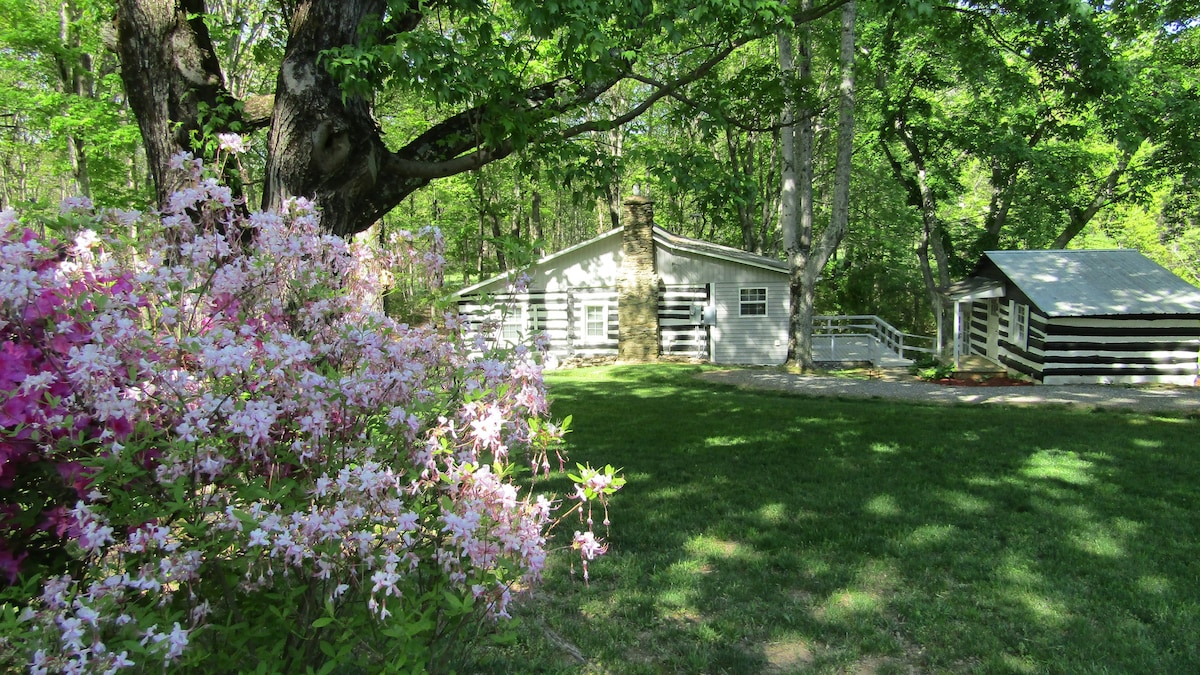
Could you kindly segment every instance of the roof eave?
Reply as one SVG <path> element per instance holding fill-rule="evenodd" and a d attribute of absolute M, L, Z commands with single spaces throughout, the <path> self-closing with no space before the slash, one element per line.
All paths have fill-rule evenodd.
<path fill-rule="evenodd" d="M 559 258 L 622 232 L 624 226 L 620 226 L 597 236 L 546 256 L 533 263 L 533 266 L 541 265 L 552 262 Z M 459 297 L 470 294 L 506 278 L 513 272 L 510 270 L 451 293 L 449 297 Z"/>
<path fill-rule="evenodd" d="M 787 263 L 730 248 L 731 254 L 722 254 L 720 249 L 729 248 L 708 242 L 701 242 L 703 246 L 689 246 L 686 238 L 671 233 L 655 225 L 654 232 L 654 238 L 656 242 L 671 250 L 678 251 L 686 251 L 695 254 L 768 270 L 773 272 L 788 273 Z M 753 256 L 759 260 L 749 258 Z"/>

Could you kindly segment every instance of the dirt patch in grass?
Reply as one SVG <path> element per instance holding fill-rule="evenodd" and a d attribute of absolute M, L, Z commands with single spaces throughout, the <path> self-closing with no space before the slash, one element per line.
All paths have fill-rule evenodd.
<path fill-rule="evenodd" d="M 775 642 L 765 645 L 764 652 L 768 665 L 765 673 L 781 673 L 792 672 L 811 665 L 815 658 L 815 654 L 809 643 L 803 640 L 791 640 L 782 642 Z"/>

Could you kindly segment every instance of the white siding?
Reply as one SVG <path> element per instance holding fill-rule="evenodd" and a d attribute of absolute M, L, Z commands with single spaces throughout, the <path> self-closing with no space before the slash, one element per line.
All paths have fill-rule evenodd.
<path fill-rule="evenodd" d="M 615 287 L 623 257 L 620 232 L 615 232 L 565 250 L 533 265 L 527 272 L 531 278 L 528 288 L 546 291 L 564 291 L 578 288 Z M 502 277 L 472 289 L 471 294 L 498 293 L 508 290 L 508 277 Z"/>
<path fill-rule="evenodd" d="M 1045 338 L 1041 343 L 1045 355 L 1042 370 L 1042 381 L 1047 384 L 1097 383 L 1108 384 L 1165 383 L 1190 385 L 1196 382 L 1198 357 L 1200 350 L 1200 322 L 1194 319 L 1114 318 L 1080 318 L 1048 319 Z"/>
<path fill-rule="evenodd" d="M 1192 319 L 1170 319 L 1098 317 L 1050 318 L 1031 308 L 1028 337 L 1025 346 L 1016 344 L 1011 337 L 1014 329 L 1010 302 L 999 302 L 999 360 L 1011 371 L 1025 375 L 1045 384 L 1125 384 L 1158 383 L 1191 385 L 1196 382 L 1200 352 L 1200 322 Z M 981 317 L 977 311 L 973 321 L 978 324 Z"/>
<path fill-rule="evenodd" d="M 590 245 L 581 247 L 549 263 L 536 266 L 531 272 L 531 287 L 543 288 L 549 291 L 565 291 L 569 289 L 591 288 L 604 287 L 615 289 L 623 256 L 621 250 L 621 240 L 619 235 L 599 240 Z"/>
<path fill-rule="evenodd" d="M 701 307 L 709 304 L 708 289 L 706 285 L 683 286 L 672 285 L 664 288 L 659 300 L 660 352 L 665 356 L 685 357 L 703 359 L 709 358 L 708 328 L 693 316 L 692 306 Z"/>
<path fill-rule="evenodd" d="M 787 282 L 777 274 L 774 281 L 740 283 L 736 282 L 719 282 L 713 284 L 713 296 L 717 311 L 716 325 L 712 327 L 712 360 L 717 363 L 766 365 L 782 364 L 786 361 L 787 351 L 788 301 L 789 297 Z M 741 288 L 767 288 L 768 311 L 766 316 L 740 316 L 740 292 Z"/>
<path fill-rule="evenodd" d="M 786 281 L 786 273 L 701 255 L 686 251 L 670 251 L 658 246 L 656 253 L 656 270 L 666 285 L 685 284 L 705 284 L 715 281 L 745 283 Z"/>
<path fill-rule="evenodd" d="M 656 269 L 662 281 L 659 309 L 662 354 L 709 359 L 722 363 L 779 364 L 786 360 L 788 312 L 787 273 L 697 252 L 657 247 Z M 495 320 L 501 312 L 490 303 L 514 302 L 522 319 L 511 318 L 532 333 L 534 316 L 540 316 L 540 328 L 548 335 L 551 353 L 557 357 L 616 355 L 618 346 L 617 287 L 623 255 L 621 233 L 613 232 L 544 259 L 530 269 L 529 292 L 514 296 L 507 293 L 507 278 L 496 279 L 471 288 L 469 294 L 460 298 L 460 310 L 469 315 L 473 328 L 481 333 L 487 317 Z M 609 334 L 602 340 L 586 340 L 584 321 L 585 306 L 604 302 L 609 314 Z M 768 316 L 739 316 L 739 290 L 743 288 L 768 288 Z M 718 310 L 717 326 L 704 326 L 689 314 L 693 304 L 715 306 Z M 500 330 L 493 325 L 483 337 L 491 343 L 499 338 Z"/>

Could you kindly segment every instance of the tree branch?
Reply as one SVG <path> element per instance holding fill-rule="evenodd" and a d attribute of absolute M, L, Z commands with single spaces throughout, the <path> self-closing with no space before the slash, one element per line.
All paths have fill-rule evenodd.
<path fill-rule="evenodd" d="M 814 7 L 802 11 L 798 11 L 792 15 L 793 21 L 796 24 L 807 23 L 818 19 L 840 8 L 851 0 L 833 0 L 827 4 Z"/>
<path fill-rule="evenodd" d="M 517 148 L 510 139 L 490 148 L 478 147 L 478 128 L 499 104 L 492 102 L 458 114 L 429 129 L 387 159 L 384 169 L 391 178 L 430 180 L 454 175 L 479 168 L 488 163 L 508 156 Z M 751 41 L 752 37 L 742 37 L 719 49 L 686 75 L 668 83 L 658 83 L 655 91 L 640 103 L 619 116 L 580 123 L 562 130 L 557 135 L 564 140 L 594 131 L 605 131 L 627 123 L 638 117 L 664 97 L 703 77 L 737 48 Z M 521 112 L 538 114 L 539 120 L 544 120 L 591 102 L 626 77 L 640 81 L 650 80 L 627 74 L 584 87 L 565 100 L 561 95 L 572 81 L 564 78 L 532 87 L 522 93 L 527 105 Z"/>
<path fill-rule="evenodd" d="M 1102 208 L 1113 200 L 1117 184 L 1127 170 L 1135 151 L 1125 151 L 1118 160 L 1095 195 L 1085 209 L 1074 207 L 1069 210 L 1069 224 L 1050 246 L 1051 249 L 1064 249 L 1074 237 L 1078 235 Z"/>
<path fill-rule="evenodd" d="M 726 47 L 719 50 L 690 73 L 669 83 L 661 84 L 658 89 L 639 104 L 620 116 L 604 120 L 594 120 L 569 127 L 560 134 L 564 138 L 570 138 L 591 131 L 605 131 L 632 121 L 645 112 L 658 101 L 685 86 L 703 77 L 714 67 L 720 63 L 739 47 L 751 41 L 754 38 L 744 37 L 733 41 Z M 645 81 L 631 75 L 632 80 Z"/>

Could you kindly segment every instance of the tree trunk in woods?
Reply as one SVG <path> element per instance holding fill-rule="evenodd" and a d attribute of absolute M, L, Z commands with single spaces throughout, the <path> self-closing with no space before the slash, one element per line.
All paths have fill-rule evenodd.
<path fill-rule="evenodd" d="M 535 258 L 540 258 L 544 253 L 544 233 L 541 209 L 542 201 L 542 197 L 541 192 L 535 189 L 531 195 L 530 220 L 532 231 L 532 235 L 536 243 L 534 251 Z"/>
<path fill-rule="evenodd" d="M 78 19 L 80 13 L 74 3 L 64 0 L 59 4 L 60 32 L 59 36 L 63 51 L 55 57 L 62 92 L 89 99 L 95 99 L 93 60 L 92 55 L 81 51 L 81 39 L 75 23 Z M 83 138 L 74 134 L 68 134 L 66 141 L 68 154 L 79 195 L 91 198 L 91 188 L 86 145 Z"/>
<path fill-rule="evenodd" d="M 754 151 L 752 139 L 742 146 L 731 127 L 726 127 L 724 131 L 727 152 L 731 171 L 741 175 L 743 187 L 752 185 L 754 170 Z M 739 199 L 734 200 L 742 239 L 742 249 L 746 251 L 761 254 L 762 248 L 756 237 L 757 231 L 753 195 L 744 189 Z M 713 158 L 719 162 L 719 155 Z"/>
<path fill-rule="evenodd" d="M 769 186 L 776 185 L 780 179 L 777 173 L 779 167 L 777 163 L 778 158 L 772 152 L 765 177 L 760 175 L 760 186 L 759 193 L 763 195 L 759 218 L 759 240 L 761 251 L 764 255 L 771 255 L 778 251 L 779 240 L 772 235 L 780 210 L 779 198 L 770 190 Z"/>
<path fill-rule="evenodd" d="M 945 337 L 952 332 L 953 315 L 947 309 L 942 291 L 949 286 L 949 257 L 943 242 L 943 231 L 937 215 L 937 198 L 927 178 L 927 168 L 925 154 L 907 126 L 904 109 L 895 110 L 890 120 L 890 128 L 884 130 L 901 141 L 913 169 L 913 174 L 907 173 L 881 134 L 880 145 L 894 175 L 907 188 L 909 205 L 918 207 L 922 218 L 922 231 L 916 252 L 923 281 L 933 311 L 937 329 L 937 347 L 943 358 L 952 346 L 945 343 Z"/>
<path fill-rule="evenodd" d="M 990 174 L 990 193 L 989 204 L 984 221 L 984 230 L 976 240 L 973 253 L 977 254 L 997 248 L 1017 191 L 1018 181 L 1022 171 L 1028 165 L 1028 160 L 1022 160 L 1006 165 L 1000 157 L 993 157 Z M 1048 127 L 1049 122 L 1043 122 L 1032 133 L 1026 141 L 1026 147 L 1031 150 L 1038 145 Z"/>
<path fill-rule="evenodd" d="M 193 136 L 200 133 L 201 108 L 215 109 L 225 97 L 220 68 L 207 28 L 198 15 L 204 12 L 204 0 L 118 0 L 117 7 L 118 50 L 122 68 L 122 75 L 130 106 L 138 121 L 159 206 L 167 205 L 171 194 L 183 186 L 183 176 L 169 169 L 169 158 L 180 152 L 193 150 Z"/>
<path fill-rule="evenodd" d="M 501 242 L 504 235 L 501 226 L 502 221 L 498 212 L 493 208 L 487 209 L 487 214 L 491 227 L 492 240 L 498 266 L 501 271 L 506 271 L 509 267 L 506 257 L 504 247 Z"/>
<path fill-rule="evenodd" d="M 814 246 L 813 240 L 812 151 L 814 111 L 803 109 L 791 121 L 785 111 L 784 126 L 783 187 L 781 217 L 789 264 L 791 307 L 789 323 L 789 363 L 807 372 L 815 368 L 812 349 L 812 339 L 816 284 L 821 272 L 844 237 L 848 226 L 848 207 L 854 131 L 853 119 L 855 104 L 855 1 L 842 5 L 839 63 L 841 73 L 837 150 L 832 209 L 829 223 Z M 811 68 L 811 47 L 809 30 L 804 26 L 800 32 L 800 58 L 796 72 L 801 81 L 808 81 Z M 786 35 L 780 35 L 780 64 L 786 76 L 792 64 L 792 49 Z M 788 120 L 798 127 L 799 149 L 789 158 L 791 129 Z M 808 11 L 809 0 L 801 0 L 801 11 Z M 789 91 L 788 102 L 794 101 L 794 94 Z"/>
<path fill-rule="evenodd" d="M 932 189 L 928 182 L 925 158 L 904 128 L 900 132 L 916 169 L 916 182 L 919 190 L 922 221 L 923 226 L 917 252 L 923 280 L 934 312 L 937 329 L 938 350 L 944 357 L 952 346 L 946 343 L 946 336 L 951 334 L 953 317 L 947 310 L 946 302 L 942 292 L 950 283 L 947 255 L 942 240 L 942 227 L 937 215 L 937 201 Z"/>

